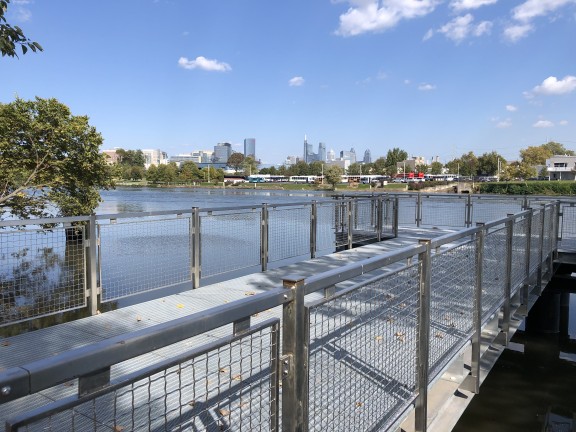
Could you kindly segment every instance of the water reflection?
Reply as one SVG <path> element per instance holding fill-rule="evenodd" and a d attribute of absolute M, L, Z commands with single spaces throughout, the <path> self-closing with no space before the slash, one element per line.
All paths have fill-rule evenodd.
<path fill-rule="evenodd" d="M 512 340 L 511 349 L 506 349 L 484 382 L 478 395 L 473 398 L 468 408 L 454 429 L 455 432 L 497 431 L 510 432 L 523 432 L 551 430 L 573 430 L 571 429 L 545 429 L 546 425 L 555 417 L 558 427 L 568 427 L 569 423 L 562 425 L 565 414 L 571 416 L 576 407 L 576 324 L 573 316 L 576 305 L 576 295 L 569 292 L 572 282 L 559 279 L 550 284 L 531 312 L 524 327 L 516 333 Z"/>

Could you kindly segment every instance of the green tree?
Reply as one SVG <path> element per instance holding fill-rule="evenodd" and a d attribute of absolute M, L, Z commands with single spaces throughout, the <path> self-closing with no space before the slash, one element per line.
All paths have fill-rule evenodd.
<path fill-rule="evenodd" d="M 478 173 L 478 159 L 474 153 L 471 151 L 462 155 L 460 158 L 459 168 L 459 172 L 455 172 L 452 174 L 459 174 L 463 176 L 476 176 Z"/>
<path fill-rule="evenodd" d="M 320 161 L 314 161 L 309 164 L 309 169 L 310 175 L 312 175 L 321 176 L 323 172 L 324 168 L 324 163 Z"/>
<path fill-rule="evenodd" d="M 0 0 L 0 51 L 2 56 L 17 57 L 17 46 L 20 46 L 22 54 L 26 54 L 29 48 L 32 52 L 43 51 L 43 49 L 40 44 L 32 41 L 26 37 L 21 29 L 17 26 L 13 26 L 7 23 L 5 16 L 10 0 Z"/>
<path fill-rule="evenodd" d="M 189 182 L 199 180 L 202 178 L 201 172 L 195 163 L 190 161 L 182 163 L 179 170 L 178 177 L 179 181 Z"/>
<path fill-rule="evenodd" d="M 374 172 L 375 174 L 379 174 L 381 175 L 386 173 L 386 166 L 387 168 L 386 162 L 386 158 L 382 157 L 380 157 L 374 161 L 372 165 L 373 165 Z"/>
<path fill-rule="evenodd" d="M 536 169 L 533 165 L 523 162 L 513 162 L 506 166 L 502 176 L 504 180 L 528 179 L 536 176 Z"/>
<path fill-rule="evenodd" d="M 244 160 L 242 164 L 242 168 L 243 168 L 245 175 L 250 175 L 259 173 L 258 172 L 258 168 L 259 162 L 257 161 L 253 158 L 249 156 L 244 159 Z"/>
<path fill-rule="evenodd" d="M 355 162 L 355 163 L 350 164 L 347 170 L 347 174 L 350 175 L 361 175 L 362 171 L 362 165 L 359 163 Z"/>
<path fill-rule="evenodd" d="M 478 175 L 489 176 L 500 175 L 506 166 L 507 162 L 501 155 L 494 151 L 484 154 L 477 158 L 478 164 L 477 173 Z"/>
<path fill-rule="evenodd" d="M 135 166 L 144 168 L 145 164 L 145 156 L 141 150 L 131 150 L 117 149 L 116 152 L 120 159 L 119 164 L 125 166 Z"/>
<path fill-rule="evenodd" d="M 229 167 L 234 168 L 234 169 L 237 173 L 243 165 L 245 158 L 243 154 L 238 152 L 233 152 L 228 159 L 227 164 Z"/>
<path fill-rule="evenodd" d="M 562 144 L 551 141 L 547 143 L 537 146 L 530 146 L 525 149 L 520 150 L 520 155 L 522 162 L 531 165 L 545 165 L 547 159 L 548 159 L 555 155 L 567 155 L 572 156 L 574 155 L 574 151 L 566 149 Z"/>
<path fill-rule="evenodd" d="M 55 99 L 38 98 L 29 102 L 18 98 L 14 102 L 0 105 L 0 206 L 17 217 L 44 216 L 49 215 L 48 204 L 57 207 L 58 215 L 65 216 L 85 215 L 92 213 L 101 200 L 99 190 L 114 187 L 111 170 L 99 150 L 103 141 L 102 136 L 88 122 L 88 116 L 73 116 L 68 107 Z"/>
<path fill-rule="evenodd" d="M 388 151 L 386 157 L 386 168 L 389 175 L 396 174 L 397 170 L 396 168 L 398 162 L 402 162 L 408 158 L 408 153 L 400 148 L 394 148 L 389 150 Z"/>
<path fill-rule="evenodd" d="M 327 183 L 331 185 L 334 190 L 336 189 L 336 185 L 341 182 L 341 177 L 344 173 L 344 170 L 338 166 L 334 165 L 329 165 L 331 166 L 326 167 L 324 171 L 324 176 Z"/>
<path fill-rule="evenodd" d="M 436 175 L 442 174 L 443 166 L 443 164 L 439 162 L 436 161 L 431 163 L 430 170 L 431 174 Z"/>
<path fill-rule="evenodd" d="M 415 170 L 418 173 L 428 173 L 429 170 L 429 166 L 426 164 L 418 164 L 420 165 L 416 165 Z"/>

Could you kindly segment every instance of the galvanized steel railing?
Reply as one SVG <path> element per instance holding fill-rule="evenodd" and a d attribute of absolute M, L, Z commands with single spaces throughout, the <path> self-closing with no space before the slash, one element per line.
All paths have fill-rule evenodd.
<path fill-rule="evenodd" d="M 302 430 L 394 430 L 415 406 L 415 430 L 426 431 L 428 390 L 457 355 L 471 342 L 472 354 L 471 373 L 463 385 L 476 393 L 479 388 L 481 334 L 488 322 L 502 313 L 497 340 L 506 345 L 514 306 L 521 314 L 528 311 L 529 289 L 542 289 L 544 275 L 552 273 L 552 260 L 556 249 L 558 204 L 549 204 L 375 257 L 308 278 L 286 277 L 283 287 L 168 322 L 0 372 L 0 404 L 17 404 L 19 398 L 35 394 L 77 377 L 69 396 L 44 406 L 30 406 L 7 421 L 7 430 L 61 430 L 63 424 L 70 430 L 104 429 L 115 430 Z M 151 352 L 156 360 L 138 360 L 132 373 L 115 377 L 114 365 Z M 161 349 L 190 338 L 194 348 L 167 358 Z M 228 325 L 228 337 L 202 337 L 212 330 Z M 276 312 L 277 319 L 263 320 L 256 314 L 271 309 Z M 346 289 L 337 289 L 339 282 L 348 282 Z"/>

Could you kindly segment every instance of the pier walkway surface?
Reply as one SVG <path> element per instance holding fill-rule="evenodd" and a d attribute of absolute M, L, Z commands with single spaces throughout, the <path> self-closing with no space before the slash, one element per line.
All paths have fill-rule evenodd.
<path fill-rule="evenodd" d="M 304 278 L 338 268 L 342 266 L 416 244 L 421 240 L 435 238 L 453 231 L 443 229 L 401 228 L 396 238 L 339 252 L 260 273 L 253 274 L 152 300 L 78 320 L 0 340 L 0 370 L 22 365 L 76 348 L 180 318 L 196 312 L 255 295 L 282 286 L 283 279 L 289 275 L 297 275 Z M 452 428 L 474 394 L 464 390 L 458 390 L 464 378 L 463 365 L 470 363 L 465 354 L 461 354 L 461 367 L 448 368 L 434 386 L 428 397 L 428 431 L 447 431 Z M 128 374 L 145 366 L 186 351 L 191 347 L 213 341 L 230 334 L 230 325 L 211 331 L 116 365 L 111 371 L 111 379 Z M 77 379 L 23 398 L 0 405 L 0 419 L 1 425 L 16 413 L 32 409 L 77 393 Z M 254 323 L 271 318 L 282 318 L 282 309 L 278 307 L 261 313 L 254 317 Z M 375 275 L 371 273 L 347 280 L 335 286 L 337 291 Z M 504 347 L 500 349 L 491 349 L 491 360 L 482 366 L 485 375 Z M 408 431 L 414 429 L 414 419 L 408 416 L 401 429 Z M 522 320 L 513 318 L 510 333 L 520 324 Z M 322 293 L 318 292 L 310 295 L 307 299 L 322 298 Z M 496 333 L 498 318 L 496 315 Z"/>

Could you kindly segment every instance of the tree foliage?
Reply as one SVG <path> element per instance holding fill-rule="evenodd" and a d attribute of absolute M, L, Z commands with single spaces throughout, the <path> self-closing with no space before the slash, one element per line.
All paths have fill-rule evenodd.
<path fill-rule="evenodd" d="M 45 216 L 56 214 L 63 216 L 85 215 L 92 212 L 101 200 L 99 190 L 113 187 L 111 171 L 99 149 L 103 141 L 101 135 L 90 125 L 86 116 L 73 116 L 68 107 L 54 99 L 37 98 L 31 102 L 17 98 L 14 102 L 7 104 L 0 104 L 0 206 L 4 206 L 5 210 L 18 217 Z"/>
<path fill-rule="evenodd" d="M 436 162 L 432 162 L 430 166 L 430 173 L 434 175 L 437 175 L 442 174 L 443 166 L 443 164 L 439 162 L 435 161 Z"/>
<path fill-rule="evenodd" d="M 397 170 L 396 168 L 398 162 L 402 162 L 408 158 L 408 153 L 400 148 L 395 148 L 388 150 L 386 157 L 386 168 L 387 174 L 391 175 L 396 174 Z"/>
<path fill-rule="evenodd" d="M 343 169 L 338 166 L 334 165 L 329 165 L 324 171 L 324 176 L 327 183 L 331 185 L 334 190 L 337 184 L 341 182 L 341 177 L 344 173 Z"/>
<path fill-rule="evenodd" d="M 548 159 L 555 155 L 564 155 L 573 156 L 575 155 L 574 151 L 567 149 L 561 144 L 556 142 L 551 141 L 547 143 L 537 146 L 531 146 L 524 149 L 520 150 L 520 154 L 522 162 L 531 165 L 545 165 L 547 159 Z"/>
<path fill-rule="evenodd" d="M 3 56 L 18 57 L 17 50 L 17 46 L 20 46 L 22 54 L 26 54 L 29 49 L 34 52 L 39 51 L 43 51 L 42 47 L 39 43 L 32 41 L 26 37 L 21 29 L 17 26 L 13 26 L 8 23 L 5 16 L 10 0 L 0 0 L 0 51 Z"/>
<path fill-rule="evenodd" d="M 243 165 L 245 158 L 243 154 L 238 152 L 233 152 L 228 159 L 227 164 L 229 167 L 234 168 L 234 169 L 237 173 Z"/>
<path fill-rule="evenodd" d="M 505 169 L 507 162 L 501 155 L 494 151 L 484 154 L 477 158 L 478 164 L 477 173 L 478 175 L 489 176 L 499 175 Z M 500 172 L 498 171 L 500 168 Z"/>

